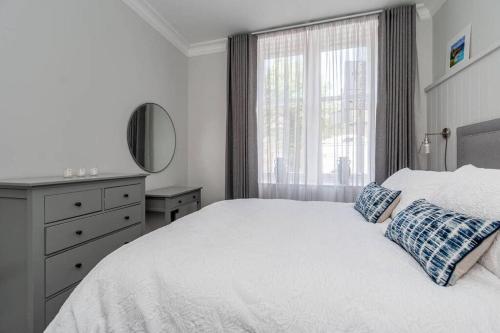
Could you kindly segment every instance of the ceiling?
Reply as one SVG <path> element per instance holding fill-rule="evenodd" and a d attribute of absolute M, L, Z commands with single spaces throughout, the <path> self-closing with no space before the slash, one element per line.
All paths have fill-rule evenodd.
<path fill-rule="evenodd" d="M 190 45 L 197 44 L 205 45 L 213 41 L 219 41 L 224 39 L 229 35 L 241 32 L 247 32 L 279 26 L 366 11 L 405 4 L 415 3 L 415 0 L 250 0 L 122 0 L 164 35 L 169 35 L 172 42 L 171 38 L 178 39 L 172 43 L 184 52 L 189 53 Z M 421 0 L 432 14 L 447 0 Z"/>
<path fill-rule="evenodd" d="M 148 0 L 150 4 L 184 36 L 190 43 L 194 43 L 223 38 L 235 33 L 252 31 L 276 26 L 334 16 L 387 7 L 412 2 L 407 0 L 250 0 Z"/>

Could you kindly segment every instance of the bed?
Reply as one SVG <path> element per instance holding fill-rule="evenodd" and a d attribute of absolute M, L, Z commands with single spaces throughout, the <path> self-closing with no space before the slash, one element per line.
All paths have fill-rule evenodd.
<path fill-rule="evenodd" d="M 414 259 L 383 235 L 388 223 L 376 224 L 367 223 L 351 204 L 341 203 L 248 199 L 216 203 L 125 245 L 102 260 L 74 290 L 46 331 L 51 332 L 494 332 L 500 330 L 500 278 L 478 263 L 452 287 L 441 287 L 432 282 Z M 474 148 L 469 139 L 461 136 L 457 142 L 465 142 L 464 153 Z"/>

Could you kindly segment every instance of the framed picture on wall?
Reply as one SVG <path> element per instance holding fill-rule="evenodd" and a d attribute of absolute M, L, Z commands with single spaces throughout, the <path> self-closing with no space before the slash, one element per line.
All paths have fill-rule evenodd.
<path fill-rule="evenodd" d="M 464 65 L 468 62 L 470 54 L 470 45 L 471 25 L 468 25 L 458 34 L 452 39 L 448 42 L 446 55 L 447 69 L 448 72 L 452 71 Z"/>

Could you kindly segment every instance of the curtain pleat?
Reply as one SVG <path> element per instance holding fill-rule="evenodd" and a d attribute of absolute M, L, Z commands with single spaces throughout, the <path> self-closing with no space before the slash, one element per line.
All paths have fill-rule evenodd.
<path fill-rule="evenodd" d="M 415 168 L 414 109 L 415 80 L 416 70 L 416 10 L 414 5 L 388 9 L 380 15 L 379 34 L 380 45 L 379 50 L 379 87 L 377 111 L 376 167 L 376 181 L 380 183 L 400 169 L 406 167 Z"/>
<path fill-rule="evenodd" d="M 257 197 L 258 193 L 257 176 L 257 157 L 255 100 L 256 96 L 256 37 L 248 34 L 241 34 L 229 37 L 228 42 L 228 73 L 227 88 L 228 92 L 227 117 L 226 158 L 226 199 L 248 198 Z"/>

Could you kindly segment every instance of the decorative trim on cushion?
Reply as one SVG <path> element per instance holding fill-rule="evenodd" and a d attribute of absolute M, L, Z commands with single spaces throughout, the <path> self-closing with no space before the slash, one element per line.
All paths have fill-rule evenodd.
<path fill-rule="evenodd" d="M 443 286 L 452 285 L 476 263 L 493 242 L 500 227 L 500 221 L 488 220 L 473 217 L 441 208 L 428 202 L 424 198 L 413 202 L 396 216 L 389 225 L 385 235 L 399 245 L 417 261 L 436 284 Z"/>
<path fill-rule="evenodd" d="M 375 182 L 372 182 L 363 189 L 356 201 L 354 208 L 363 215 L 368 222 L 375 223 L 384 222 L 389 217 L 399 201 L 401 191 L 393 191 L 376 184 Z"/>

